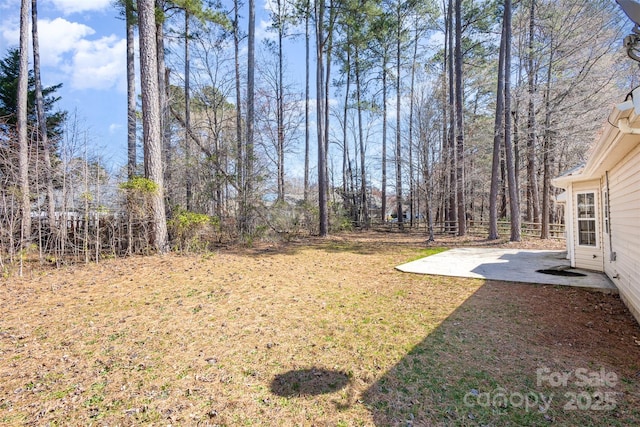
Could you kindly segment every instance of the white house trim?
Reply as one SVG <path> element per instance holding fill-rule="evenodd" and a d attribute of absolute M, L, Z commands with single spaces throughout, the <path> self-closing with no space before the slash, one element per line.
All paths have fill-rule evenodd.
<path fill-rule="evenodd" d="M 618 288 L 622 298 L 640 323 L 640 111 L 635 111 L 634 102 L 625 101 L 613 108 L 596 143 L 593 147 L 586 163 L 552 180 L 553 185 L 566 191 L 555 200 L 566 205 L 565 214 L 566 237 L 568 257 L 573 267 L 592 269 L 604 272 Z M 586 192 L 593 192 L 596 206 L 596 246 L 584 246 L 579 244 L 577 196 Z"/>

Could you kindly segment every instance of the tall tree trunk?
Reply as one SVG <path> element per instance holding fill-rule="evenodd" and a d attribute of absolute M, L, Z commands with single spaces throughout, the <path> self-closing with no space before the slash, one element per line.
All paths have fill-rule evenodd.
<path fill-rule="evenodd" d="M 243 214 L 244 204 L 244 154 L 242 110 L 241 80 L 240 71 L 240 45 L 239 22 L 239 0 L 234 0 L 234 13 L 233 28 L 234 50 L 235 69 L 236 121 L 236 180 L 237 198 L 240 209 L 240 218 Z M 240 227 L 242 227 L 242 221 L 239 221 Z"/>
<path fill-rule="evenodd" d="M 347 54 L 346 65 L 346 80 L 344 94 L 343 123 L 342 129 L 343 153 L 343 163 L 342 167 L 343 171 L 343 196 L 345 209 L 350 215 L 351 221 L 357 221 L 357 213 L 354 213 L 354 205 L 351 200 L 350 188 L 349 183 L 351 179 L 351 173 L 349 149 L 348 134 L 348 121 L 349 103 L 351 80 L 351 69 L 350 71 L 351 55 L 350 42 L 347 38 L 346 56 Z"/>
<path fill-rule="evenodd" d="M 310 152 L 310 24 L 310 16 L 311 12 L 310 7 L 310 0 L 306 0 L 305 23 L 305 147 L 304 170 L 304 199 L 305 203 L 309 202 L 310 185 L 309 180 Z"/>
<path fill-rule="evenodd" d="M 226 152 L 222 148 L 220 141 L 220 122 L 223 118 L 219 117 L 217 108 L 213 108 L 213 142 L 213 150 L 216 155 L 215 159 L 213 162 L 216 172 L 213 178 L 213 185 L 212 194 L 214 201 L 213 211 L 218 218 L 221 218 L 223 198 L 223 180 L 222 176 L 228 176 L 226 165 Z M 226 113 L 222 112 L 222 117 L 226 116 Z"/>
<path fill-rule="evenodd" d="M 418 36 L 419 35 L 417 18 L 416 17 L 415 28 L 415 35 L 411 67 L 410 90 L 409 100 L 410 104 L 409 111 L 408 147 L 409 151 L 408 159 L 409 165 L 409 202 L 410 224 L 413 228 L 415 215 L 414 211 L 415 199 L 415 185 L 414 176 L 413 153 L 413 133 L 414 101 L 415 79 L 415 72 L 417 64 Z"/>
<path fill-rule="evenodd" d="M 28 38 L 29 0 L 22 0 L 20 14 L 20 55 L 18 79 L 17 108 L 17 129 L 19 149 L 18 165 L 19 169 L 21 224 L 21 250 L 25 250 L 28 246 L 31 236 L 31 208 L 29 182 L 29 144 L 27 127 L 28 89 Z"/>
<path fill-rule="evenodd" d="M 327 24 L 325 51 L 326 57 L 324 79 L 324 88 L 323 92 L 324 98 L 324 123 L 323 127 L 324 133 L 324 154 L 325 176 L 327 181 L 325 187 L 327 195 L 327 200 L 329 200 L 329 193 L 333 187 L 329 182 L 329 167 L 328 156 L 329 150 L 330 114 L 330 98 L 331 76 L 333 41 L 333 28 L 338 7 L 334 7 L 334 1 L 330 0 L 329 5 L 329 21 Z M 329 217 L 327 215 L 327 223 L 329 227 Z"/>
<path fill-rule="evenodd" d="M 360 165 L 361 183 L 360 196 L 362 215 L 364 228 L 369 228 L 369 213 L 367 195 L 367 187 L 366 172 L 365 155 L 364 138 L 362 112 L 361 95 L 361 82 L 360 73 L 361 75 L 360 65 L 359 48 L 356 43 L 355 50 L 355 67 L 356 89 L 356 96 L 358 119 L 358 133 L 360 157 Z"/>
<path fill-rule="evenodd" d="M 396 131 L 395 152 L 396 174 L 396 205 L 397 219 L 400 230 L 404 229 L 403 197 L 402 192 L 402 165 L 401 161 L 402 157 L 401 130 L 401 60 L 402 56 L 401 49 L 402 24 L 401 13 L 401 3 L 398 1 L 397 10 L 397 14 L 396 53 Z"/>
<path fill-rule="evenodd" d="M 155 35 L 157 65 L 157 77 L 159 89 L 160 119 L 161 132 L 164 128 L 164 110 L 167 106 L 167 100 L 165 97 L 164 88 L 165 84 L 164 61 L 164 44 L 159 40 L 163 39 L 163 23 L 156 20 L 155 23 L 156 28 Z M 148 157 L 147 153 L 149 149 L 146 145 L 146 142 L 143 137 L 143 165 L 146 176 L 149 167 L 147 163 L 148 161 Z M 164 157 L 168 151 L 163 134 L 162 143 L 163 161 L 167 163 Z M 155 11 L 163 10 L 163 0 L 155 0 Z M 164 63 L 161 66 L 160 62 Z"/>
<path fill-rule="evenodd" d="M 506 157 L 509 191 L 510 206 L 511 234 L 510 241 L 518 243 L 521 239 L 521 223 L 519 201 L 519 192 L 516 181 L 511 133 L 512 116 L 511 115 L 511 35 L 512 31 L 511 18 L 512 14 L 511 7 L 511 0 L 505 0 L 504 10 L 505 32 L 505 74 L 504 78 L 505 90 L 505 153 Z"/>
<path fill-rule="evenodd" d="M 382 222 L 386 222 L 387 218 L 387 128 L 388 124 L 387 119 L 387 93 L 388 89 L 387 84 L 387 71 L 388 47 L 385 42 L 382 60 L 382 102 L 383 106 L 382 129 L 382 144 L 381 175 L 382 173 L 381 182 L 381 210 Z"/>
<path fill-rule="evenodd" d="M 133 0 L 125 0 L 126 37 L 127 61 L 127 142 L 128 164 L 127 171 L 129 180 L 133 179 L 136 173 L 137 162 L 136 143 L 136 102 L 135 79 L 135 62 L 134 17 L 134 13 Z"/>
<path fill-rule="evenodd" d="M 163 180 L 167 182 L 172 182 L 172 152 L 171 145 L 172 133 L 170 121 L 170 92 L 169 88 L 170 76 L 170 70 L 166 67 L 164 37 L 164 19 L 156 19 L 156 44 L 157 68 L 159 91 L 160 117 L 161 140 L 162 151 L 161 153 L 163 164 L 162 170 L 164 175 Z M 156 14 L 163 14 L 168 0 L 156 0 Z M 171 192 L 166 192 L 165 197 L 171 196 Z M 174 203 L 169 199 L 170 206 Z"/>
<path fill-rule="evenodd" d="M 551 82 L 554 57 L 554 50 L 555 44 L 552 36 L 551 42 L 550 40 L 549 59 L 545 92 L 545 117 L 543 147 L 543 179 L 541 231 L 541 239 L 549 239 L 550 202 L 550 158 L 552 147 L 552 141 L 551 118 L 552 114 L 551 107 Z"/>
<path fill-rule="evenodd" d="M 430 148 L 425 136 L 424 143 L 424 169 L 423 174 L 426 188 L 425 201 L 425 206 L 428 238 L 426 242 L 432 242 L 435 240 L 434 231 L 433 208 L 433 188 L 430 161 L 430 153 L 429 155 Z"/>
<path fill-rule="evenodd" d="M 445 215 L 447 223 L 447 231 L 456 230 L 454 225 L 457 220 L 457 207 L 456 198 L 457 194 L 456 165 L 455 140 L 456 119 L 455 106 L 455 89 L 454 66 L 454 35 L 453 0 L 448 0 L 447 17 L 448 34 L 447 41 L 448 46 L 447 53 L 448 97 L 449 119 L 447 141 L 447 148 L 446 152 L 448 157 L 446 164 L 449 174 L 447 178 L 448 182 L 446 188 L 448 195 L 448 199 L 446 203 L 446 211 Z"/>
<path fill-rule="evenodd" d="M 462 75 L 463 71 L 462 40 L 462 23 L 461 8 L 462 0 L 455 0 L 455 82 L 456 136 L 456 177 L 457 209 L 458 235 L 462 236 L 466 235 L 466 212 L 465 189 L 464 145 L 463 96 Z"/>
<path fill-rule="evenodd" d="M 83 234 L 82 251 L 84 255 L 84 260 L 85 264 L 88 264 L 90 259 L 89 242 L 89 224 L 90 220 L 89 201 L 89 197 L 83 197 L 84 201 L 83 211 L 84 209 L 84 227 Z M 89 170 L 88 166 L 89 162 L 88 160 L 86 134 L 85 135 L 83 165 L 83 174 L 84 194 L 86 195 L 90 194 L 89 185 Z"/>
<path fill-rule="evenodd" d="M 504 65 L 506 36 L 505 38 L 505 23 L 503 18 L 498 70 L 498 79 L 496 95 L 496 108 L 494 130 L 494 137 L 492 161 L 489 204 L 489 229 L 488 240 L 494 240 L 499 238 L 498 219 L 498 208 L 497 204 L 499 189 L 500 175 L 501 149 L 504 133 L 504 118 L 505 114 L 504 101 L 504 81 L 505 69 Z"/>
<path fill-rule="evenodd" d="M 535 42 L 535 0 L 530 0 L 529 32 L 528 43 L 528 63 L 528 94 L 529 98 L 528 102 L 527 141 L 527 163 L 528 193 L 532 207 L 533 213 L 532 221 L 536 223 L 540 222 L 540 205 L 538 184 L 536 160 L 536 120 L 534 98 L 536 89 L 535 84 L 534 56 Z"/>
<path fill-rule="evenodd" d="M 323 50 L 325 45 L 324 18 L 325 10 L 325 0 L 315 0 L 316 31 L 316 91 L 317 115 L 318 175 L 319 219 L 319 234 L 322 238 L 328 234 L 328 224 L 327 175 L 327 161 L 325 139 L 325 120 L 324 67 L 324 54 Z"/>
<path fill-rule="evenodd" d="M 498 217 L 502 219 L 506 219 L 508 215 L 507 204 L 508 199 L 507 195 L 508 191 L 507 186 L 507 181 L 506 160 L 505 156 L 504 143 L 501 148 L 500 172 L 501 176 L 500 183 L 500 201 L 499 212 Z"/>
<path fill-rule="evenodd" d="M 241 227 L 243 233 L 247 233 L 252 229 L 251 206 L 253 202 L 254 173 L 254 136 L 255 114 L 255 0 L 249 0 L 248 38 L 247 63 L 247 105 L 245 159 L 245 181 L 242 222 Z"/>
<path fill-rule="evenodd" d="M 184 61 L 185 61 L 184 68 L 185 75 L 184 80 L 185 112 L 185 133 L 184 137 L 185 141 L 185 153 L 186 171 L 185 176 L 186 180 L 185 184 L 186 196 L 186 207 L 187 211 L 191 211 L 193 209 L 192 202 L 192 187 L 191 142 L 190 137 L 191 127 L 190 72 L 189 30 L 189 22 L 190 16 L 189 12 L 185 8 L 185 30 Z"/>
<path fill-rule="evenodd" d="M 55 211 L 55 203 L 52 166 L 51 157 L 51 149 L 48 137 L 48 133 L 42 88 L 40 68 L 39 41 L 38 31 L 37 4 L 37 0 L 32 0 L 31 4 L 32 20 L 33 67 L 34 71 L 36 106 L 40 137 L 42 142 L 45 177 L 47 208 L 47 217 L 50 229 L 55 235 L 57 230 Z"/>
<path fill-rule="evenodd" d="M 162 162 L 162 143 L 160 97 L 157 49 L 155 9 L 153 0 L 138 0 L 140 60 L 143 134 L 144 144 L 147 149 L 145 153 L 145 175 L 158 186 L 152 197 L 151 204 L 153 219 L 153 243 L 156 250 L 161 253 L 167 252 L 168 248 L 166 218 L 164 196 L 164 182 Z"/>
<path fill-rule="evenodd" d="M 284 19 L 282 9 L 282 0 L 277 0 L 277 5 L 279 18 L 278 29 L 278 67 L 277 102 L 277 141 L 278 169 L 277 173 L 278 189 L 278 200 L 284 202 L 285 198 L 284 167 L 284 147 L 285 143 L 284 128 L 284 98 L 283 75 L 283 48 L 284 26 Z"/>
<path fill-rule="evenodd" d="M 434 221 L 444 224 L 447 220 L 447 216 L 448 184 L 448 176 L 449 154 L 448 156 L 449 108 L 450 104 L 447 104 L 448 84 L 449 80 L 448 76 L 449 44 L 450 23 L 447 6 L 449 0 L 442 0 L 443 13 L 445 17 L 444 34 L 444 40 L 442 68 L 442 110 L 441 133 L 441 143 L 440 147 L 441 151 L 442 164 L 441 173 L 438 180 L 440 185 L 438 190 L 441 197 L 437 197 L 434 205 L 436 205 Z M 441 231 L 445 230 L 441 227 Z"/>

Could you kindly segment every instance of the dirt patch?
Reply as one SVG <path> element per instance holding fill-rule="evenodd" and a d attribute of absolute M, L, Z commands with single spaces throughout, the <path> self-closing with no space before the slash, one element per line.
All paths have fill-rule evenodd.
<path fill-rule="evenodd" d="M 283 244 L 262 244 L 251 248 L 231 247 L 205 255 L 134 258 L 106 261 L 99 264 L 31 272 L 29 279 L 3 281 L 0 320 L 0 425 L 130 425 L 142 423 L 200 425 L 539 425 L 543 423 L 599 425 L 631 425 L 640 423 L 640 329 L 617 296 L 577 289 L 402 274 L 393 269 L 426 247 L 424 235 L 396 233 L 355 233 Z M 554 403 L 545 412 L 512 404 L 492 406 L 469 401 L 500 388 L 515 393 L 556 393 Z M 537 383 L 539 369 L 575 374 L 576 369 L 615 374 L 618 382 L 600 387 L 582 387 L 574 381 L 561 388 Z M 480 239 L 440 238 L 434 246 L 461 246 L 495 244 Z M 605 392 L 614 393 L 615 407 L 600 411 L 583 409 L 587 396 L 593 402 L 610 398 Z M 518 244 L 525 248 L 554 249 L 537 240 Z M 579 410 L 565 409 L 572 395 L 581 398 Z"/>

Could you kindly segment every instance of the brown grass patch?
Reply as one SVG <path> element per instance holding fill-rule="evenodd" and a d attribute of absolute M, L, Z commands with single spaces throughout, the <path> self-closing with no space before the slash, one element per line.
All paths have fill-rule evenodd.
<path fill-rule="evenodd" d="M 208 255 L 131 258 L 33 273 L 29 279 L 2 282 L 0 330 L 0 423 L 6 425 L 129 425 L 146 423 L 184 425 L 452 425 L 538 425 L 542 423 L 598 425 L 629 425 L 639 423 L 640 328 L 616 296 L 575 289 L 403 274 L 393 269 L 425 247 L 424 236 L 398 233 L 356 233 L 324 239 L 249 248 L 228 248 Z M 551 387 L 536 384 L 536 370 L 543 367 L 557 373 L 577 370 L 614 372 L 620 381 L 602 391 L 615 392 L 615 409 L 566 411 L 567 393 L 599 395 L 601 387 Z M 480 396 L 500 388 L 516 393 L 556 393 L 549 411 L 510 406 L 465 405 L 465 395 Z M 483 245 L 482 239 L 441 239 L 436 245 Z"/>

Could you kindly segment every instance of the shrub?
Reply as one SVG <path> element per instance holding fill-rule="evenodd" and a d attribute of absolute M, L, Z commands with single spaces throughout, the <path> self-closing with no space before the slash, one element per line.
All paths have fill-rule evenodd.
<path fill-rule="evenodd" d="M 151 213 L 151 203 L 152 195 L 160 190 L 158 185 L 153 181 L 143 177 L 135 177 L 120 184 L 119 187 L 123 192 L 125 197 L 124 202 L 128 215 L 127 233 L 128 241 L 126 246 L 129 253 L 133 253 L 141 251 L 146 253 L 152 250 L 150 243 L 149 233 L 151 229 L 152 220 Z"/>
<path fill-rule="evenodd" d="M 137 176 L 119 185 L 120 189 L 130 192 L 142 194 L 152 194 L 158 191 L 158 185 L 153 181 L 149 179 L 142 177 Z"/>
<path fill-rule="evenodd" d="M 213 239 L 213 235 L 219 231 L 220 225 L 218 218 L 199 213 L 191 212 L 181 208 L 177 208 L 168 222 L 169 230 L 174 242 L 174 248 L 182 252 L 199 251 L 206 250 Z"/>

